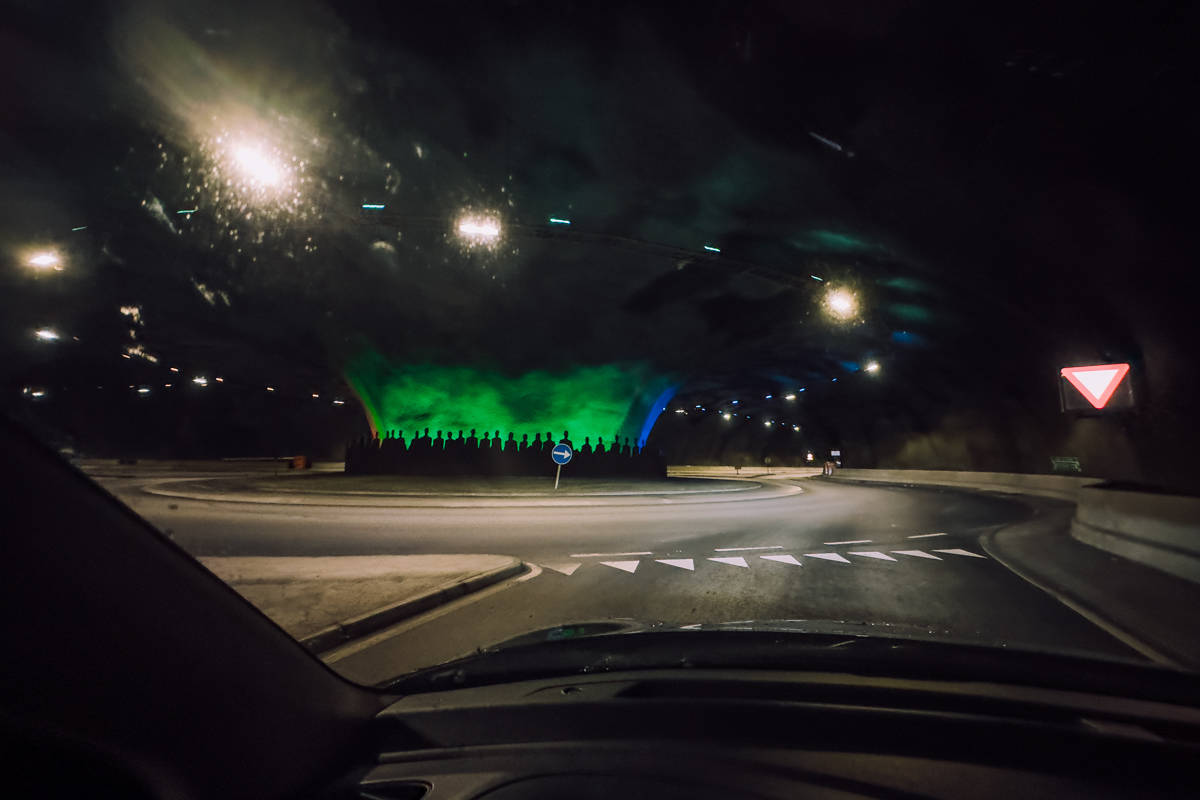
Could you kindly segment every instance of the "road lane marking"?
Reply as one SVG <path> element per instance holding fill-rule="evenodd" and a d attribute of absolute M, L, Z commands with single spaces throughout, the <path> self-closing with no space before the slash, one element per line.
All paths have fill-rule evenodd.
<path fill-rule="evenodd" d="M 913 535 L 906 537 L 910 539 L 921 538 L 937 537 L 942 536 L 946 536 L 946 533 L 929 533 L 927 534 Z"/>
<path fill-rule="evenodd" d="M 884 553 L 877 551 L 850 551 L 850 554 L 877 559 L 881 560 L 896 561 L 894 558 Z"/>
<path fill-rule="evenodd" d="M 893 550 L 892 553 L 902 554 L 915 557 L 937 560 L 943 560 L 939 557 L 919 550 Z"/>
<path fill-rule="evenodd" d="M 978 554 L 961 549 L 935 549 L 934 552 L 951 554 L 986 559 L 986 556 Z"/>
<path fill-rule="evenodd" d="M 770 554 L 772 555 L 761 555 L 760 558 L 781 563 L 793 564 L 797 566 L 801 566 L 801 564 L 794 556 L 790 555 Z"/>
<path fill-rule="evenodd" d="M 837 553 L 805 553 L 804 556 L 840 562 L 848 564 L 852 562 Z"/>
<path fill-rule="evenodd" d="M 871 543 L 872 540 L 848 540 L 846 541 L 823 542 L 826 546 L 849 545 L 856 544 Z"/>
<path fill-rule="evenodd" d="M 575 562 L 566 563 L 562 562 L 557 562 L 555 563 L 545 563 L 544 566 L 550 569 L 568 576 L 572 575 L 582 564 Z"/>
<path fill-rule="evenodd" d="M 689 558 L 687 559 L 654 559 L 659 563 L 668 565 L 688 570 L 694 571 L 694 560 Z"/>
<path fill-rule="evenodd" d="M 748 564 L 744 558 L 739 556 L 734 557 L 710 557 L 708 560 L 740 567 L 748 568 Z"/>
<path fill-rule="evenodd" d="M 635 572 L 640 562 L 636 560 L 631 561 L 603 561 L 599 563 L 613 568 L 631 573 Z"/>
<path fill-rule="evenodd" d="M 605 557 L 633 556 L 652 555 L 652 551 L 642 551 L 640 552 L 599 553 L 570 554 L 569 558 L 582 558 Z"/>
<path fill-rule="evenodd" d="M 742 551 L 757 550 L 778 549 L 782 549 L 784 546 L 775 545 L 771 546 L 758 546 L 742 547 L 720 548 L 714 548 L 714 552 L 725 552 Z"/>

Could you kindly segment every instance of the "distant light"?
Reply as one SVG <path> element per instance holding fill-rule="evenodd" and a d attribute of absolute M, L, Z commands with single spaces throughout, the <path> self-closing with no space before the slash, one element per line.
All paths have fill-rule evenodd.
<path fill-rule="evenodd" d="M 799 390 L 798 388 L 798 392 L 803 392 L 807 390 L 803 387 L 802 386 Z"/>
<path fill-rule="evenodd" d="M 122 357 L 132 360 L 132 356 L 128 353 L 121 353 Z"/>
<path fill-rule="evenodd" d="M 800 429 L 798 425 L 793 425 L 793 431 L 798 432 L 799 432 Z"/>
<path fill-rule="evenodd" d="M 171 383 L 165 383 L 164 386 L 164 388 L 170 388 L 174 385 Z"/>
<path fill-rule="evenodd" d="M 332 401 L 333 405 L 344 405 L 344 400 L 338 399 L 336 399 Z"/>
<path fill-rule="evenodd" d="M 811 463 L 814 459 L 814 454 L 811 452 L 807 452 L 805 456 L 805 460 Z"/>
<path fill-rule="evenodd" d="M 676 409 L 675 412 L 677 414 L 682 414 L 686 413 L 684 409 L 680 408 L 681 409 Z"/>
<path fill-rule="evenodd" d="M 191 214 L 196 212 L 199 208 L 194 208 L 192 209 L 185 209 L 177 210 L 176 213 L 177 215 L 182 214 Z"/>
<path fill-rule="evenodd" d="M 45 391 L 40 389 L 36 389 L 31 392 L 31 396 L 35 398 L 39 398 L 45 396 Z"/>
<path fill-rule="evenodd" d="M 764 399 L 770 400 L 768 399 L 773 399 L 773 395 L 769 394 L 767 395 L 766 395 Z"/>
<path fill-rule="evenodd" d="M 854 294 L 849 290 L 842 288 L 831 288 L 827 293 L 824 299 L 824 305 L 830 315 L 839 320 L 849 320 L 857 313 L 858 303 Z"/>
<path fill-rule="evenodd" d="M 35 330 L 35 335 L 39 340 L 46 341 L 57 341 L 60 337 L 58 333 L 52 329 L 46 328 Z"/>
<path fill-rule="evenodd" d="M 731 420 L 732 416 L 730 413 L 725 413 L 721 416 L 727 421 Z"/>
<path fill-rule="evenodd" d="M 719 248 L 707 244 L 702 247 L 706 250 L 715 253 L 719 253 L 721 252 Z"/>
<path fill-rule="evenodd" d="M 551 217 L 549 219 L 549 223 L 553 224 L 566 225 L 570 225 L 571 221 L 566 219 Z"/>
<path fill-rule="evenodd" d="M 266 386 L 266 391 L 270 392 L 274 392 L 275 390 L 275 388 L 270 386 Z"/>
<path fill-rule="evenodd" d="M 871 361 L 866 364 L 864 368 L 866 372 L 874 373 L 879 371 L 880 367 L 879 363 L 875 361 Z"/>
<path fill-rule="evenodd" d="M 319 394 L 317 393 L 312 393 L 311 396 L 313 399 L 317 399 L 319 398 Z"/>
<path fill-rule="evenodd" d="M 790 401 L 794 401 L 796 398 L 796 394 L 792 393 L 785 395 L 785 399 Z"/>
<path fill-rule="evenodd" d="M 223 382 L 223 377 L 217 377 L 214 379 L 218 382 Z"/>
<path fill-rule="evenodd" d="M 764 426 L 767 427 L 771 427 L 773 423 L 769 420 L 764 422 Z"/>
<path fill-rule="evenodd" d="M 837 382 L 838 380 L 838 378 L 834 377 L 833 379 L 832 377 L 832 382 Z"/>
<path fill-rule="evenodd" d="M 192 379 L 193 383 L 200 386 L 208 386 L 208 378 L 201 376 L 197 376 Z"/>
<path fill-rule="evenodd" d="M 62 270 L 61 258 L 55 251 L 41 251 L 30 256 L 27 263 L 32 267 L 39 270 L 52 269 L 58 271 Z"/>
<path fill-rule="evenodd" d="M 178 373 L 180 370 L 176 367 L 170 367 L 169 369 L 171 372 Z"/>
<path fill-rule="evenodd" d="M 700 409 L 701 407 L 701 405 L 697 404 L 695 407 L 695 408 Z"/>
<path fill-rule="evenodd" d="M 74 232 L 82 231 L 87 229 L 87 226 L 77 226 L 79 227 L 75 227 L 71 228 L 71 231 Z"/>
<path fill-rule="evenodd" d="M 385 204 L 362 204 L 362 209 L 367 210 L 381 210 L 385 209 Z"/>
<path fill-rule="evenodd" d="M 150 393 L 150 389 L 146 387 L 142 387 L 137 389 L 137 392 L 144 395 Z"/>
<path fill-rule="evenodd" d="M 736 405 L 740 402 L 736 399 L 731 401 L 732 404 Z"/>
<path fill-rule="evenodd" d="M 810 275 L 810 278 L 823 283 L 824 279 L 818 276 L 814 275 Z"/>

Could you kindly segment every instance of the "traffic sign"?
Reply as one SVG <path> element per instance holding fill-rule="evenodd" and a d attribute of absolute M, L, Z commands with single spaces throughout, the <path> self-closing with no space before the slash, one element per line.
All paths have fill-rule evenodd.
<path fill-rule="evenodd" d="M 572 459 L 573 453 L 572 448 L 568 445 L 564 443 L 559 443 L 552 449 L 551 456 L 554 462 L 559 465 L 565 465 Z"/>
<path fill-rule="evenodd" d="M 1122 385 L 1131 367 L 1128 363 L 1108 364 L 1065 367 L 1060 370 L 1060 374 L 1094 409 L 1102 409 L 1109 405 L 1114 396 Z M 1113 403 L 1111 407 L 1126 407 L 1132 405 L 1132 398 L 1126 383 L 1119 402 Z M 1072 402 L 1073 393 L 1064 389 L 1063 408 L 1084 407 L 1077 402 Z"/>

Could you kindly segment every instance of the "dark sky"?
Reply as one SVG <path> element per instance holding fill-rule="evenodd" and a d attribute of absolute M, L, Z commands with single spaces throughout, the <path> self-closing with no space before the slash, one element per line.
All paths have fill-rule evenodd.
<path fill-rule="evenodd" d="M 108 3 L 70 4 L 10 3 L 0 49 L 5 82 L 0 201 L 4 346 L 13 382 L 61 369 L 99 369 L 135 343 L 166 363 L 217 370 L 257 381 L 330 384 L 355 352 L 370 345 L 399 362 L 487 364 L 510 372 L 642 359 L 682 379 L 685 389 L 717 392 L 830 378 L 877 357 L 917 395 L 976 391 L 1075 359 L 1144 359 L 1154 347 L 1168 360 L 1193 331 L 1191 294 L 1178 291 L 1191 258 L 1191 151 L 1195 145 L 1196 5 L 1141 2 L 1118 11 L 1096 3 L 705 3 L 648 8 L 644 3 L 302 3 Z M 466 248 L 452 232 L 464 210 L 495 214 L 505 233 L 493 248 Z M 831 283 L 855 290 L 863 310 L 852 324 L 830 325 L 819 304 Z M 50 360 L 28 332 L 49 324 L 82 340 Z M 22 261 L 37 247 L 56 248 L 68 266 L 60 274 L 32 274 Z M 245 159 L 265 161 L 277 186 L 246 186 Z M 133 336 L 122 305 L 141 309 Z M 977 361 L 985 353 L 994 367 L 982 378 Z"/>

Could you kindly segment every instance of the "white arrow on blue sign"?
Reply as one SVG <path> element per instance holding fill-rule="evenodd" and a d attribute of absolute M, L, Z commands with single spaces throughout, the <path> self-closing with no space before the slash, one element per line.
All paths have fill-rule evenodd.
<path fill-rule="evenodd" d="M 568 445 L 564 443 L 560 443 L 553 448 L 551 454 L 552 460 L 559 465 L 565 465 L 572 459 L 573 453 L 572 448 Z"/>

